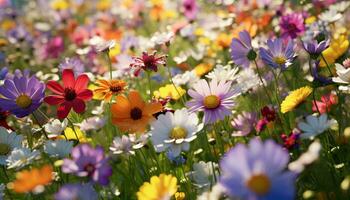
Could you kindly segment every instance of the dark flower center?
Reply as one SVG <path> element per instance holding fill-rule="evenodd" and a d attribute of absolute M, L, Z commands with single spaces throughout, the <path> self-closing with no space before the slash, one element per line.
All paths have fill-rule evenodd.
<path fill-rule="evenodd" d="M 297 29 L 296 25 L 294 24 L 288 24 L 287 27 L 288 31 L 296 31 Z"/>
<path fill-rule="evenodd" d="M 252 61 L 256 59 L 257 55 L 255 51 L 252 49 L 248 52 L 247 56 L 248 60 Z"/>
<path fill-rule="evenodd" d="M 145 56 L 143 59 L 144 64 L 146 68 L 151 68 L 155 65 L 155 61 L 154 56 Z"/>
<path fill-rule="evenodd" d="M 64 93 L 65 95 L 64 96 L 66 101 L 71 101 L 75 99 L 77 95 L 76 94 L 75 90 L 71 88 L 65 88 Z"/>
<path fill-rule="evenodd" d="M 110 91 L 115 92 L 113 93 L 117 93 L 121 91 L 122 89 L 122 87 L 120 86 L 110 86 Z"/>
<path fill-rule="evenodd" d="M 88 172 L 89 177 L 91 175 L 92 175 L 95 170 L 95 166 L 93 164 L 89 163 L 88 164 L 84 166 L 84 171 Z"/>
<path fill-rule="evenodd" d="M 142 118 L 142 110 L 140 108 L 136 107 L 132 109 L 131 108 L 130 115 L 133 120 L 138 120 Z"/>

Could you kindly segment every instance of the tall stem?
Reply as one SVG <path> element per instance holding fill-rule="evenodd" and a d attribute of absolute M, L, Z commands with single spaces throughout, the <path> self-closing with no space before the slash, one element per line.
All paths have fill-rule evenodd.
<path fill-rule="evenodd" d="M 262 75 L 259 69 L 259 67 L 255 59 L 254 62 L 256 66 L 259 78 L 262 84 L 266 94 L 267 95 L 269 100 L 272 105 L 273 103 L 272 99 L 271 97 L 266 86 L 265 87 L 265 82 L 263 80 Z"/>

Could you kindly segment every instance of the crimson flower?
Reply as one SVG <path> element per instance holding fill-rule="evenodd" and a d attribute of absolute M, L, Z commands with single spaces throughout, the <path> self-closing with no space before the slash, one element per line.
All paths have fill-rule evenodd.
<path fill-rule="evenodd" d="M 63 88 L 59 83 L 55 81 L 49 81 L 47 84 L 47 88 L 55 94 L 45 97 L 44 101 L 50 105 L 59 105 L 57 109 L 57 115 L 60 120 L 66 118 L 72 108 L 77 113 L 81 113 L 85 111 L 85 102 L 91 99 L 93 95 L 92 91 L 87 88 L 89 80 L 88 76 L 84 74 L 80 75 L 75 79 L 73 71 L 70 69 L 65 69 L 62 74 Z"/>
<path fill-rule="evenodd" d="M 166 63 L 166 57 L 165 55 L 161 55 L 157 57 L 156 54 L 157 53 L 156 51 L 152 53 L 154 54 L 148 54 L 147 52 L 143 52 L 141 57 L 132 57 L 133 61 L 130 65 L 131 68 L 134 68 L 134 75 L 137 76 L 138 76 L 141 70 L 144 70 L 157 72 L 158 68 L 158 65 L 165 65 Z"/>

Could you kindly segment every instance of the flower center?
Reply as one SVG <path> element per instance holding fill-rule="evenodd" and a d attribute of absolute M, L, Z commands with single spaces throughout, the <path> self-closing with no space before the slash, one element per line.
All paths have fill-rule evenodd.
<path fill-rule="evenodd" d="M 76 94 L 75 90 L 71 88 L 65 88 L 64 92 L 65 100 L 67 101 L 71 101 L 75 99 L 77 95 Z"/>
<path fill-rule="evenodd" d="M 84 169 L 87 173 L 88 172 L 89 177 L 91 175 L 92 175 L 95 170 L 95 166 L 92 164 L 90 163 L 86 165 L 85 164 Z"/>
<path fill-rule="evenodd" d="M 16 104 L 21 108 L 28 108 L 32 103 L 32 101 L 30 97 L 25 94 L 21 94 L 23 95 L 18 96 L 16 100 Z"/>
<path fill-rule="evenodd" d="M 0 155 L 2 155 L 3 156 L 8 154 L 11 150 L 11 149 L 9 145 L 4 143 L 0 143 Z"/>
<path fill-rule="evenodd" d="M 275 56 L 277 57 L 273 57 L 275 58 L 273 59 L 275 63 L 277 63 L 279 65 L 284 65 L 286 62 L 286 58 L 282 56 Z"/>
<path fill-rule="evenodd" d="M 208 95 L 210 96 L 206 96 L 204 99 L 204 106 L 209 109 L 213 109 L 217 108 L 220 104 L 220 98 L 218 96 L 214 95 Z"/>
<path fill-rule="evenodd" d="M 132 109 L 131 109 L 130 113 L 130 117 L 134 120 L 138 120 L 142 118 L 142 110 L 140 108 L 136 107 Z"/>
<path fill-rule="evenodd" d="M 269 192 L 270 188 L 271 188 L 271 184 L 269 179 L 266 175 L 262 174 L 257 174 L 259 175 L 253 175 L 246 183 L 248 188 L 255 193 L 259 195 L 264 195 Z"/>
<path fill-rule="evenodd" d="M 255 51 L 252 49 L 248 52 L 247 56 L 248 60 L 252 61 L 256 59 L 257 55 Z"/>
<path fill-rule="evenodd" d="M 175 126 L 171 131 L 170 136 L 173 139 L 181 139 L 186 137 L 187 135 L 187 131 L 183 128 L 179 126 Z"/>
<path fill-rule="evenodd" d="M 115 92 L 113 93 L 117 93 L 121 91 L 122 91 L 122 87 L 118 85 L 114 85 L 110 86 L 110 91 Z"/>

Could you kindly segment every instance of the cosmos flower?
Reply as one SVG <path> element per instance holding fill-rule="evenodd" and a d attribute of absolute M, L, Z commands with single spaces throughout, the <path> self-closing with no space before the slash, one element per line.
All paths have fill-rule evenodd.
<path fill-rule="evenodd" d="M 101 147 L 92 148 L 89 144 L 80 144 L 72 149 L 71 156 L 72 154 L 72 159 L 65 158 L 62 167 L 62 172 L 67 173 L 71 173 L 76 175 L 80 177 L 90 177 L 93 181 L 102 185 L 107 185 L 109 182 L 109 178 L 112 174 L 112 169 L 108 163 L 108 158 L 105 157 L 103 148 Z"/>
<path fill-rule="evenodd" d="M 186 104 L 190 112 L 200 111 L 204 111 L 204 118 L 203 120 L 205 124 L 209 124 L 214 123 L 219 120 L 223 120 L 227 116 L 231 115 L 231 110 L 235 104 L 233 98 L 239 94 L 239 89 L 231 89 L 231 82 L 226 82 L 222 81 L 218 82 L 216 80 L 212 80 L 208 85 L 207 81 L 203 79 L 194 84 L 193 89 L 188 90 L 188 93 L 193 99 Z"/>
<path fill-rule="evenodd" d="M 134 75 L 137 76 L 138 76 L 141 70 L 158 72 L 158 65 L 165 65 L 166 63 L 166 56 L 164 55 L 158 56 L 157 58 L 156 54 L 157 52 L 156 51 L 152 54 L 148 54 L 147 52 L 143 52 L 141 57 L 133 57 L 133 61 L 130 65 L 131 68 L 134 69 Z"/>
<path fill-rule="evenodd" d="M 246 136 L 254 130 L 257 122 L 257 117 L 256 113 L 252 112 L 242 112 L 244 113 L 240 114 L 233 119 L 231 123 L 233 127 L 235 130 L 232 134 L 232 136 Z"/>
<path fill-rule="evenodd" d="M 53 140 L 47 140 L 44 145 L 44 151 L 51 156 L 61 158 L 61 159 L 67 157 L 70 153 L 73 147 L 73 142 L 71 141 L 64 140 L 60 139 L 52 141 Z"/>
<path fill-rule="evenodd" d="M 145 182 L 140 188 L 136 195 L 137 195 L 138 200 L 156 200 L 154 199 L 170 200 L 173 195 L 177 192 L 177 178 L 171 175 L 161 174 L 159 176 L 155 176 L 151 177 L 150 182 Z"/>
<path fill-rule="evenodd" d="M 128 97 L 120 95 L 116 97 L 116 103 L 113 104 L 111 108 L 112 116 L 112 123 L 116 125 L 119 129 L 123 131 L 136 132 L 145 132 L 146 128 L 150 121 L 154 120 L 153 114 L 162 111 L 162 106 L 159 102 L 149 103 L 145 103 L 137 91 L 130 91 Z"/>
<path fill-rule="evenodd" d="M 183 109 L 177 110 L 174 113 L 168 112 L 164 115 L 159 115 L 157 120 L 151 124 L 152 129 L 150 133 L 152 142 L 157 152 L 162 152 L 169 149 L 171 150 L 174 156 L 178 156 L 182 150 L 188 151 L 190 147 L 190 142 L 197 138 L 196 134 L 203 128 L 203 124 L 199 124 L 199 119 L 195 113 L 189 113 L 187 109 Z"/>
<path fill-rule="evenodd" d="M 87 85 L 89 81 L 88 76 L 84 74 L 80 75 L 75 80 L 73 71 L 69 69 L 65 69 L 62 74 L 63 87 L 55 81 L 49 81 L 47 84 L 48 89 L 49 89 L 55 94 L 45 97 L 44 101 L 50 105 L 60 105 L 57 109 L 57 115 L 60 120 L 66 118 L 72 108 L 76 113 L 81 113 L 85 111 L 85 102 L 91 99 L 93 95 L 91 90 L 87 89 Z"/>
<path fill-rule="evenodd" d="M 304 42 L 302 43 L 304 48 L 308 53 L 312 59 L 317 59 L 326 48 L 328 48 L 329 44 L 329 40 L 324 40 L 320 42 L 316 41 L 314 41 Z"/>
<path fill-rule="evenodd" d="M 12 150 L 6 161 L 6 162 L 8 169 L 12 169 L 13 168 L 18 169 L 22 168 L 27 165 L 31 164 L 34 160 L 38 159 L 40 155 L 40 152 L 36 150 L 31 151 L 30 149 L 26 148 L 14 148 L 16 149 Z"/>
<path fill-rule="evenodd" d="M 14 182 L 9 183 L 9 188 L 11 188 L 14 192 L 19 193 L 25 193 L 30 192 L 39 193 L 43 191 L 44 190 L 43 186 L 49 185 L 53 180 L 53 167 L 49 165 L 44 165 L 43 167 L 39 168 L 33 168 L 30 170 L 23 170 L 19 172 L 17 172 L 16 176 L 16 180 L 12 181 Z"/>
<path fill-rule="evenodd" d="M 23 138 L 21 135 L 18 135 L 14 132 L 9 133 L 9 131 L 2 127 L 0 127 L 0 165 L 6 165 L 6 161 L 8 157 L 15 148 L 19 148 L 22 146 L 22 142 Z"/>
<path fill-rule="evenodd" d="M 80 74 L 84 73 L 85 69 L 84 65 L 80 59 L 78 58 L 65 58 L 59 65 L 60 72 L 62 72 L 66 69 L 70 69 L 73 70 L 75 76 L 79 76 Z"/>
<path fill-rule="evenodd" d="M 299 105 L 311 94 L 313 89 L 312 88 L 308 86 L 304 86 L 304 87 L 299 88 L 291 92 L 290 93 L 283 101 L 281 104 L 281 112 L 284 113 L 291 111 Z"/>
<path fill-rule="evenodd" d="M 96 191 L 94 189 L 92 185 L 93 184 L 64 184 L 55 195 L 54 198 L 56 200 L 74 200 L 78 199 L 91 200 L 96 200 L 98 199 L 98 195 Z"/>
<path fill-rule="evenodd" d="M 298 127 L 302 132 L 301 136 L 300 137 L 304 139 L 307 138 L 311 138 L 311 139 L 327 130 L 332 124 L 332 121 L 327 119 L 327 114 L 322 114 L 322 115 L 318 117 L 313 115 L 310 115 L 306 117 L 306 121 L 305 122 L 303 121 L 299 123 L 298 122 Z"/>
<path fill-rule="evenodd" d="M 238 144 L 223 157 L 220 163 L 221 172 L 220 183 L 225 189 L 225 193 L 229 196 L 233 198 L 235 197 L 243 199 L 272 200 L 277 199 L 292 200 L 295 196 L 295 183 L 296 175 L 289 171 L 285 170 L 289 161 L 289 157 L 288 152 L 272 140 L 270 140 L 263 142 L 258 139 L 252 139 L 247 147 L 242 144 Z"/>
<path fill-rule="evenodd" d="M 9 111 L 19 118 L 24 117 L 30 114 L 36 110 L 41 104 L 44 98 L 45 84 L 39 81 L 35 76 L 29 77 L 29 74 L 25 73 L 23 74 L 17 71 L 16 75 L 11 78 L 5 78 L 4 85 L 0 86 L 0 93 L 2 96 L 0 99 L 0 106 L 2 110 Z"/>
<path fill-rule="evenodd" d="M 268 49 L 266 49 L 262 47 L 260 49 L 260 55 L 263 62 L 267 65 L 275 69 L 280 68 L 283 70 L 287 68 L 287 67 L 291 65 L 296 56 L 294 52 L 294 45 L 292 41 L 293 40 L 288 40 L 288 41 L 287 45 L 285 45 L 282 39 L 276 38 L 278 39 L 273 40 L 269 39 L 267 42 Z"/>
<path fill-rule="evenodd" d="M 125 81 L 121 80 L 107 80 L 101 79 L 96 81 L 97 86 L 96 87 L 94 90 L 94 98 L 99 99 L 101 99 L 105 101 L 110 101 L 113 95 L 118 95 L 123 93 L 127 85 L 127 84 Z"/>
<path fill-rule="evenodd" d="M 233 38 L 231 44 L 231 56 L 235 64 L 239 65 L 245 68 L 249 67 L 251 61 L 254 61 L 257 56 L 251 44 L 251 38 L 248 32 L 244 30 L 239 33 L 239 38 Z"/>
<path fill-rule="evenodd" d="M 292 14 L 288 14 L 281 17 L 279 26 L 280 25 L 282 33 L 281 36 L 284 38 L 289 38 L 293 39 L 302 34 L 305 30 L 304 19 L 302 14 L 300 13 L 290 13 Z"/>

